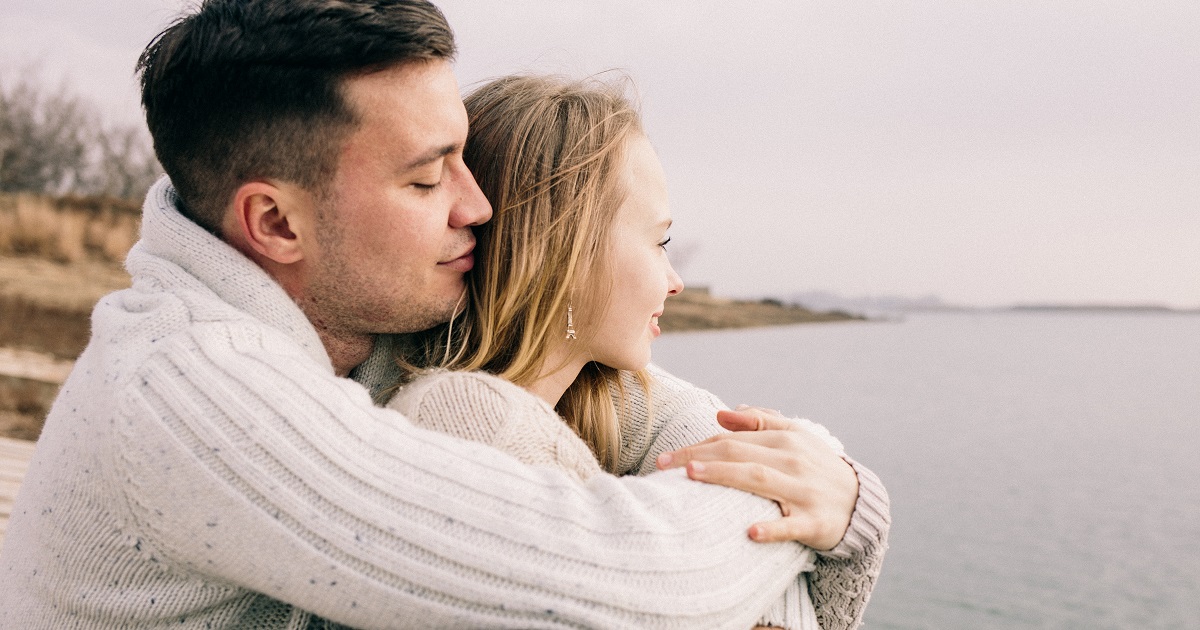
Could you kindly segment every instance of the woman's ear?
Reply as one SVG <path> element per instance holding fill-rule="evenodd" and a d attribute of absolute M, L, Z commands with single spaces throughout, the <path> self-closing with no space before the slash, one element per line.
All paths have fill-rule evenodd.
<path fill-rule="evenodd" d="M 233 212 L 227 219 L 225 227 L 227 238 L 236 244 L 278 264 L 287 265 L 301 261 L 304 257 L 305 236 L 309 235 L 313 208 L 310 195 L 302 189 L 294 186 L 273 184 L 269 182 L 257 181 L 244 184 L 235 192 Z"/>

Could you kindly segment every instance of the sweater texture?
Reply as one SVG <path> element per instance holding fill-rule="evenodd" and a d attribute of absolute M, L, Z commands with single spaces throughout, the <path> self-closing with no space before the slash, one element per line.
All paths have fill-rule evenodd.
<path fill-rule="evenodd" d="M 311 624 L 374 628 L 435 627 L 456 628 L 746 628 L 782 593 L 806 561 L 800 544 L 753 544 L 744 534 L 750 523 L 779 516 L 775 504 L 738 491 L 689 481 L 679 470 L 639 477 L 592 476 L 584 483 L 557 468 L 527 466 L 496 449 L 416 427 L 398 412 L 376 407 L 364 386 L 336 375 L 314 328 L 283 290 L 255 264 L 178 213 L 173 190 L 164 178 L 148 194 L 140 240 L 126 259 L 134 286 L 101 299 L 92 316 L 92 339 L 59 393 L 18 496 L 0 557 L 0 628 L 307 628 Z M 854 525 L 839 549 L 850 560 L 882 541 L 879 528 L 855 531 Z"/>
<path fill-rule="evenodd" d="M 851 630 L 861 626 L 865 609 L 881 571 L 891 524 L 889 496 L 877 474 L 846 455 L 842 444 L 823 426 L 806 419 L 794 419 L 792 423 L 821 437 L 855 469 L 860 490 L 851 522 L 841 542 L 834 549 L 816 552 L 815 567 L 806 574 L 809 602 L 803 601 L 791 586 L 760 620 L 765 625 L 788 626 L 804 613 L 802 607 L 811 602 L 822 630 Z M 617 464 L 612 474 L 643 476 L 657 471 L 657 456 L 726 431 L 715 422 L 716 411 L 729 408 L 716 396 L 652 365 L 653 396 L 646 393 L 637 379 L 624 373 L 623 385 L 627 395 L 624 400 L 615 400 L 622 432 Z M 368 388 L 379 405 L 387 402 L 403 375 L 393 358 L 395 351 L 391 337 L 381 337 L 370 357 L 351 374 Z M 426 420 L 432 428 L 487 441 L 486 433 L 496 430 L 467 427 L 444 412 L 430 412 Z M 393 404 L 415 406 L 421 394 L 443 380 L 435 378 L 412 384 L 405 402 L 397 401 Z M 535 397 L 535 401 L 517 405 L 529 411 L 534 406 L 550 407 Z M 497 428 L 506 421 L 491 420 L 490 425 Z M 505 386 L 497 383 L 496 388 L 504 392 Z M 504 406 L 493 399 L 491 405 Z"/>
<path fill-rule="evenodd" d="M 602 471 L 593 451 L 566 423 L 547 402 L 515 384 L 485 372 L 457 372 L 435 371 L 420 376 L 400 389 L 386 406 L 404 414 L 416 425 L 488 444 L 513 455 L 522 462 L 537 466 L 556 466 L 573 473 L 583 481 Z M 820 630 L 807 591 L 806 579 L 802 574 L 756 624 L 799 630 Z M 646 405 L 651 396 L 635 381 L 623 400 L 616 403 Z M 682 443 L 667 445 L 676 449 L 700 441 L 702 437 L 693 436 Z M 811 549 L 804 570 L 812 570 Z M 639 475 L 653 472 L 639 470 Z M 631 426 L 623 430 L 638 430 Z"/>

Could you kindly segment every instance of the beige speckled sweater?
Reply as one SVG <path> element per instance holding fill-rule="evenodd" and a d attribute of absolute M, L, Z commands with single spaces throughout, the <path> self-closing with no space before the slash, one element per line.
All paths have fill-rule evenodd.
<path fill-rule="evenodd" d="M 563 471 L 527 466 L 492 448 L 417 427 L 393 410 L 377 408 L 363 385 L 337 376 L 314 328 L 281 288 L 254 263 L 178 214 L 170 184 L 163 179 L 147 195 L 140 241 L 126 260 L 134 287 L 103 298 L 92 315 L 92 338 L 55 402 L 13 510 L 0 558 L 0 628 L 306 628 L 315 618 L 360 628 L 747 628 L 794 578 L 806 556 L 798 544 L 755 544 L 744 535 L 749 524 L 778 514 L 773 503 L 732 490 L 693 482 L 674 472 L 637 477 L 595 476 L 583 485 Z M 881 529 L 852 529 L 842 547 L 850 559 L 879 548 Z M 370 383 L 368 366 L 358 376 Z"/>

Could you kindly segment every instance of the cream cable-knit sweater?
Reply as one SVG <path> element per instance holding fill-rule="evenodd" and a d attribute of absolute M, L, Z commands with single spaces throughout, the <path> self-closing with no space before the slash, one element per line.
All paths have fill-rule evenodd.
<path fill-rule="evenodd" d="M 567 470 L 584 481 L 603 471 L 590 448 L 545 401 L 512 383 L 488 373 L 435 371 L 420 376 L 400 389 L 386 406 L 405 414 L 416 425 L 487 444 L 511 454 L 524 463 L 539 466 L 554 466 Z M 807 592 L 806 579 L 802 574 L 757 624 L 798 630 L 820 630 Z M 641 385 L 633 379 L 628 379 L 626 397 L 621 403 L 644 406 L 647 399 Z M 677 448 L 703 440 L 709 435 L 690 435 L 678 444 L 663 445 Z M 648 428 L 644 422 L 637 426 L 626 426 L 625 430 L 644 431 Z M 823 436 L 839 451 L 841 446 L 826 431 Z M 666 375 L 651 367 L 652 373 L 661 380 Z M 803 570 L 810 570 L 814 567 L 809 561 Z M 639 469 L 638 474 L 647 474 L 652 471 Z"/>
<path fill-rule="evenodd" d="M 796 544 L 754 544 L 743 534 L 750 523 L 778 515 L 773 503 L 732 490 L 690 481 L 676 472 L 637 477 L 594 476 L 586 485 L 559 471 L 525 466 L 494 449 L 414 427 L 400 413 L 375 407 L 363 386 L 336 375 L 313 327 L 280 287 L 256 265 L 174 211 L 174 192 L 163 179 L 147 195 L 141 239 L 126 261 L 135 285 L 103 299 L 92 315 L 92 339 L 55 402 L 14 508 L 0 558 L 0 624 L 6 628 L 305 628 L 314 616 L 355 627 L 703 627 L 744 629 L 780 594 L 803 564 L 804 550 Z M 880 529 L 856 533 L 854 525 L 843 544 L 850 558 L 878 544 Z"/>
<path fill-rule="evenodd" d="M 811 602 L 823 630 L 847 630 L 859 627 L 873 587 L 880 573 L 890 527 L 889 499 L 883 484 L 873 472 L 846 456 L 842 445 L 825 427 L 807 420 L 796 420 L 800 425 L 826 440 L 856 471 L 859 483 L 859 496 L 849 529 L 840 544 L 832 550 L 817 553 L 814 569 L 808 574 L 808 602 L 800 601 L 795 588 L 789 588 L 760 621 L 787 627 L 797 619 L 798 607 Z M 642 386 L 633 377 L 625 378 L 626 404 L 617 408 L 623 430 L 615 475 L 645 475 L 655 471 L 658 454 L 703 440 L 722 429 L 715 422 L 716 411 L 727 408 L 715 395 L 651 366 L 654 385 L 653 414 Z M 370 389 L 377 402 L 385 403 L 402 375 L 392 358 L 394 351 L 389 337 L 382 337 L 371 356 L 352 375 Z M 446 414 L 432 414 L 425 419 L 433 428 L 487 442 L 490 430 L 502 436 L 513 434 L 513 427 L 500 431 L 505 423 L 492 419 L 490 429 L 454 427 Z M 524 443 L 516 457 L 526 457 L 532 449 L 530 443 Z M 503 436 L 495 446 L 504 449 L 515 440 Z M 561 425 L 552 434 L 561 437 Z M 471 388 L 472 395 L 479 395 L 477 388 Z M 505 405 L 490 401 L 497 408 Z M 540 463 L 547 463 L 542 453 Z M 410 398 L 418 390 L 410 390 Z"/>

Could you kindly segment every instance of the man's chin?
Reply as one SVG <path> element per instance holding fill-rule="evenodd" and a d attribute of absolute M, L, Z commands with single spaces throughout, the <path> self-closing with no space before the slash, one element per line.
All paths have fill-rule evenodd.
<path fill-rule="evenodd" d="M 466 310 L 468 302 L 468 289 L 464 284 L 453 300 L 445 311 L 446 314 L 443 321 L 448 321 L 463 314 Z"/>
<path fill-rule="evenodd" d="M 466 308 L 465 299 L 459 299 L 439 307 L 432 307 L 422 313 L 412 313 L 401 321 L 397 321 L 395 326 L 387 332 L 394 334 L 412 334 L 427 331 L 446 323 L 462 315 Z"/>

